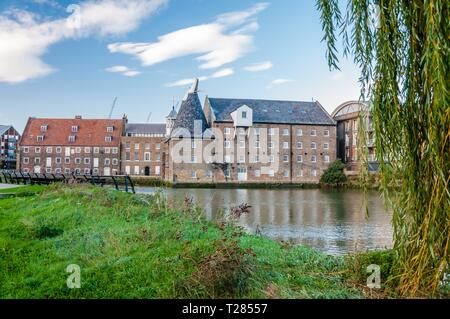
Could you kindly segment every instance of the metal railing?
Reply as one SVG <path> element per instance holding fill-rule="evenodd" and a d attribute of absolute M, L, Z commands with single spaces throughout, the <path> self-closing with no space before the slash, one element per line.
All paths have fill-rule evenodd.
<path fill-rule="evenodd" d="M 10 170 L 0 170 L 0 183 L 24 185 L 48 185 L 56 182 L 60 182 L 68 184 L 87 184 L 98 185 L 102 187 L 106 185 L 110 185 L 115 186 L 116 190 L 135 193 L 135 188 L 132 179 L 127 175 L 102 176 L 94 175 L 57 174 L 43 173 L 27 173 Z"/>

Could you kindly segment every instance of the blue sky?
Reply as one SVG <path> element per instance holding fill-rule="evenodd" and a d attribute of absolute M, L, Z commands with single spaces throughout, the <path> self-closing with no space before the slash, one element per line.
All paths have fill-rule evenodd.
<path fill-rule="evenodd" d="M 330 72 L 325 59 L 325 44 L 321 43 L 322 31 L 314 0 L 249 1 L 245 0 L 95 0 L 74 1 L 36 0 L 9 1 L 0 2 L 0 124 L 12 124 L 22 131 L 28 116 L 45 117 L 72 117 L 77 114 L 87 118 L 104 118 L 108 116 L 114 97 L 119 97 L 113 117 L 121 117 L 125 112 L 131 122 L 145 122 L 152 111 L 151 122 L 163 122 L 171 108 L 173 97 L 178 102 L 189 88 L 186 79 L 200 77 L 201 99 L 206 95 L 214 97 L 259 98 L 293 100 L 317 100 L 330 112 L 341 102 L 359 97 L 358 70 L 351 61 L 341 60 L 341 72 Z M 79 5 L 68 12 L 66 8 L 71 4 Z"/>

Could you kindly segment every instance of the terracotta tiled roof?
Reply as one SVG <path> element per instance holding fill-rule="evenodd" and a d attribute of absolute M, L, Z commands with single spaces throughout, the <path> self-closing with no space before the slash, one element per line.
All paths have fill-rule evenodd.
<path fill-rule="evenodd" d="M 111 146 L 116 147 L 120 145 L 120 138 L 123 133 L 123 120 L 103 119 L 59 119 L 37 118 L 29 118 L 28 122 L 25 128 L 20 145 L 30 145 L 37 146 L 41 145 L 62 146 Z M 69 136 L 76 135 L 75 142 L 69 142 Z M 78 132 L 72 133 L 72 126 L 78 126 Z M 104 138 L 110 135 L 112 138 L 111 142 L 107 142 Z M 113 126 L 113 132 L 107 132 L 107 127 Z M 38 142 L 37 136 L 44 136 L 43 141 Z M 48 126 L 45 132 L 40 131 L 42 126 Z"/>

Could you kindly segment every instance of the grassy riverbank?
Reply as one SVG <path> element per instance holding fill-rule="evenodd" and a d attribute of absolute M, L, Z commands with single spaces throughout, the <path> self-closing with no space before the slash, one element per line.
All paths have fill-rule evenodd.
<path fill-rule="evenodd" d="M 188 201 L 181 203 L 167 203 L 157 195 L 137 196 L 91 186 L 71 186 L 54 185 L 47 187 L 24 187 L 17 191 L 25 195 L 0 201 L 0 298 L 257 298 L 361 298 L 365 296 L 379 296 L 362 288 L 366 278 L 363 270 L 369 264 L 380 260 L 378 253 L 349 258 L 327 256 L 313 249 L 279 243 L 257 236 L 245 234 L 231 223 L 215 224 L 204 219 L 200 210 Z M 81 269 L 81 289 L 68 290 L 66 267 L 70 264 L 78 264 Z M 382 272 L 390 272 L 390 252 L 381 253 L 383 263 Z"/>

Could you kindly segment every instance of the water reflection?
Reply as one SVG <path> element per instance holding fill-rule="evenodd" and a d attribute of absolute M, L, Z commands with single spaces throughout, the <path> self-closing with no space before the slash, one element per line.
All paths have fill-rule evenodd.
<path fill-rule="evenodd" d="M 385 211 L 382 199 L 377 192 L 369 192 L 366 199 L 369 210 L 368 217 L 364 208 L 364 196 L 362 192 L 357 190 L 347 190 L 343 191 L 314 189 L 308 190 L 294 190 L 290 189 L 280 190 L 250 189 L 166 189 L 164 191 L 170 201 L 183 201 L 186 195 L 192 197 L 197 204 L 203 207 L 209 219 L 216 219 L 222 216 L 221 212 L 227 212 L 229 208 L 243 203 L 247 203 L 252 206 L 250 213 L 241 217 L 239 223 L 250 232 L 255 233 L 258 226 L 263 235 L 274 239 L 288 241 L 317 248 L 325 252 L 336 255 L 352 252 L 391 247 L 392 241 L 391 214 Z M 150 188 L 139 188 L 137 192 L 150 193 L 157 190 Z"/>

